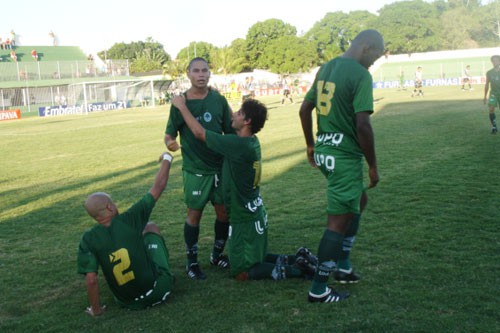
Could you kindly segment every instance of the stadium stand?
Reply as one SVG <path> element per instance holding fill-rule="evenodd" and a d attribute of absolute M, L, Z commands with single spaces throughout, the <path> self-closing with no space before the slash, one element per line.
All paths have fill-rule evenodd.
<path fill-rule="evenodd" d="M 39 57 L 39 61 L 82 61 L 87 59 L 87 57 L 83 51 L 79 47 L 75 46 L 20 46 L 14 48 L 18 58 L 18 62 L 32 62 L 34 61 L 31 56 L 31 50 L 36 49 Z M 10 50 L 0 50 L 0 56 L 2 56 L 2 62 L 10 62 Z"/>

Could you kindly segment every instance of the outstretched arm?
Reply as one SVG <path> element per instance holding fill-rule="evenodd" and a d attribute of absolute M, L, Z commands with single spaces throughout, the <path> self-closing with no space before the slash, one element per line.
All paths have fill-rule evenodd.
<path fill-rule="evenodd" d="M 314 109 L 315 105 L 308 101 L 304 100 L 300 108 L 299 115 L 300 115 L 301 123 L 306 143 L 307 155 L 308 161 L 311 166 L 316 167 L 316 164 L 314 160 L 314 143 L 312 117 L 312 112 Z"/>
<path fill-rule="evenodd" d="M 172 102 L 175 107 L 179 109 L 187 125 L 194 135 L 198 140 L 205 141 L 206 139 L 205 133 L 205 129 L 201 125 L 193 116 L 190 111 L 187 107 L 185 102 L 185 98 L 182 94 L 174 97 Z"/>
<path fill-rule="evenodd" d="M 173 160 L 173 156 L 167 152 L 165 152 L 160 155 L 159 160 L 161 164 L 160 170 L 158 172 L 156 176 L 155 181 L 152 187 L 149 192 L 153 197 L 156 202 L 163 192 L 166 187 L 169 176 L 170 167 Z"/>

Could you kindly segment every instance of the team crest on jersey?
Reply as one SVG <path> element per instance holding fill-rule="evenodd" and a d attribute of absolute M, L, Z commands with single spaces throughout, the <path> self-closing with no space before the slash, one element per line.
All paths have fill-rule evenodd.
<path fill-rule="evenodd" d="M 212 120 L 212 116 L 209 112 L 205 112 L 203 116 L 204 121 L 208 123 L 209 122 Z"/>

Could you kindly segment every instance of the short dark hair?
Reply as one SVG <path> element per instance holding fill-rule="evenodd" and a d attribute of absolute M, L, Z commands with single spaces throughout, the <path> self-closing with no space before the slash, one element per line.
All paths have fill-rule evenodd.
<path fill-rule="evenodd" d="M 496 58 L 500 60 L 500 55 L 493 55 L 490 60 L 492 61 Z"/>
<path fill-rule="evenodd" d="M 193 63 L 198 61 L 202 61 L 206 63 L 208 66 L 208 61 L 202 57 L 196 57 L 192 59 L 189 63 L 187 69 L 187 71 L 190 71 L 191 68 Z"/>
<path fill-rule="evenodd" d="M 255 99 L 247 99 L 242 103 L 241 109 L 244 114 L 245 120 L 251 120 L 251 130 L 253 134 L 257 133 L 263 128 L 265 123 L 267 119 L 267 107 L 261 102 Z"/>

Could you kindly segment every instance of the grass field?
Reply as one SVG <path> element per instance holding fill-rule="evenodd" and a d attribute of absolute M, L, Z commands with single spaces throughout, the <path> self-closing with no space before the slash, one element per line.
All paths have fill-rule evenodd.
<path fill-rule="evenodd" d="M 160 226 L 166 239 L 177 281 L 168 304 L 143 311 L 128 311 L 117 307 L 105 282 L 101 278 L 101 295 L 109 310 L 101 318 L 91 318 L 83 313 L 87 303 L 84 279 L 76 274 L 76 253 L 81 233 L 94 224 L 81 206 L 89 193 L 104 190 L 111 194 L 122 211 L 149 190 L 158 167 L 155 160 L 164 149 L 162 140 L 168 108 L 135 109 L 56 118 L 30 118 L 0 123 L 0 332 L 393 332 L 500 332 L 499 295 L 500 273 L 499 254 L 500 134 L 491 136 L 487 112 L 482 102 L 482 86 L 471 92 L 461 92 L 458 87 L 425 88 L 425 98 L 410 98 L 410 91 L 375 90 L 376 113 L 371 120 L 375 131 L 381 181 L 378 187 L 369 191 L 370 201 L 362 220 L 352 259 L 363 280 L 357 285 L 348 288 L 352 297 L 340 304 L 308 304 L 307 293 L 310 283 L 302 280 L 237 282 L 229 278 L 227 273 L 208 266 L 208 260 L 213 234 L 214 211 L 208 207 L 203 218 L 200 239 L 200 257 L 208 280 L 189 281 L 184 272 L 185 257 L 182 233 L 185 210 L 182 200 L 181 159 L 177 152 L 167 189 L 154 210 L 152 218 Z M 259 135 L 263 152 L 263 174 L 262 193 L 270 219 L 270 252 L 293 253 L 300 245 L 316 250 L 325 226 L 325 180 L 306 163 L 304 142 L 298 116 L 299 104 L 280 106 L 277 96 L 264 99 L 270 110 L 269 121 Z"/>

